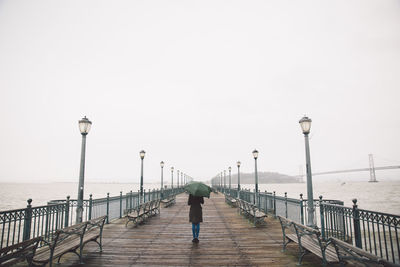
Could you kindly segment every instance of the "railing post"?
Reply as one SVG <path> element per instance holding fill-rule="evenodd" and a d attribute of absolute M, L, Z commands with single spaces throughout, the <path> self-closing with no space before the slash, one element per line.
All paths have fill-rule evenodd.
<path fill-rule="evenodd" d="M 354 231 L 355 243 L 356 247 L 361 248 L 362 248 L 361 233 L 359 216 L 359 212 L 357 204 L 357 199 L 354 199 L 352 200 L 353 204 L 353 219 Z"/>
<path fill-rule="evenodd" d="M 68 227 L 69 223 L 69 219 L 70 203 L 70 196 L 67 196 L 65 207 L 65 216 L 64 227 Z"/>
<path fill-rule="evenodd" d="M 303 195 L 301 192 L 300 197 L 300 208 L 301 224 L 305 225 L 304 224 L 304 214 L 303 199 Z"/>
<path fill-rule="evenodd" d="M 320 229 L 323 241 L 324 240 L 326 240 L 325 232 L 324 217 L 324 210 L 322 200 L 322 196 L 319 196 L 319 203 L 320 213 L 321 229 Z"/>
<path fill-rule="evenodd" d="M 46 208 L 46 215 L 45 230 L 45 239 L 47 239 L 49 231 L 49 226 L 50 228 L 49 222 L 50 212 L 49 205 L 47 205 Z"/>
<path fill-rule="evenodd" d="M 125 206 L 126 210 L 130 209 L 129 205 L 130 199 L 129 193 L 126 193 L 125 200 Z"/>
<path fill-rule="evenodd" d="M 139 207 L 140 203 L 140 190 L 138 190 L 137 201 L 137 207 Z"/>
<path fill-rule="evenodd" d="M 31 205 L 32 199 L 28 199 L 27 202 L 28 204 L 25 210 L 25 216 L 23 234 L 23 241 L 31 239 L 30 238 L 31 227 L 32 215 L 32 207 Z"/>
<path fill-rule="evenodd" d="M 287 192 L 284 193 L 285 197 L 285 218 L 288 218 L 288 214 L 287 203 Z"/>
<path fill-rule="evenodd" d="M 144 189 L 143 192 L 143 203 L 147 202 L 146 201 L 146 189 Z"/>
<path fill-rule="evenodd" d="M 273 191 L 273 210 L 274 218 L 276 218 L 276 193 L 277 192 Z"/>
<path fill-rule="evenodd" d="M 106 205 L 107 209 L 106 211 L 107 213 L 106 224 L 109 224 L 109 193 L 107 193 L 107 207 Z"/>
<path fill-rule="evenodd" d="M 268 201 L 267 196 L 267 192 L 265 189 L 264 202 L 265 200 L 264 206 L 265 210 L 265 214 L 267 214 L 268 210 L 268 206 L 267 201 Z"/>
<path fill-rule="evenodd" d="M 122 191 L 120 191 L 120 218 L 122 218 Z"/>
<path fill-rule="evenodd" d="M 130 209 L 134 208 L 133 207 L 133 193 L 131 189 L 130 194 L 129 202 L 130 204 Z"/>
<path fill-rule="evenodd" d="M 92 218 L 92 211 L 93 203 L 92 194 L 90 194 L 89 201 L 89 205 L 88 210 L 89 208 L 88 216 L 89 216 L 88 220 L 91 220 Z"/>

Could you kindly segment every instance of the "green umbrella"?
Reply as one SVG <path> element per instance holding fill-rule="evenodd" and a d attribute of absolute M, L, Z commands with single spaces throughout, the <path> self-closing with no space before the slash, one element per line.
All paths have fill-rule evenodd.
<path fill-rule="evenodd" d="M 194 196 L 210 197 L 210 193 L 212 190 L 210 187 L 205 184 L 201 182 L 194 181 L 192 182 L 191 182 L 185 186 L 185 191 Z"/>

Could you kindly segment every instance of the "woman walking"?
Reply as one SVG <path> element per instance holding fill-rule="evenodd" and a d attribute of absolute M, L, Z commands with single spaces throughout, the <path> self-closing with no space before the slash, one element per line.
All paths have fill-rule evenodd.
<path fill-rule="evenodd" d="M 190 205 L 189 220 L 192 224 L 192 228 L 193 238 L 192 242 L 197 243 L 199 242 L 198 236 L 199 237 L 200 226 L 200 222 L 203 222 L 202 213 L 202 209 L 201 204 L 204 204 L 204 198 L 202 197 L 194 196 L 190 193 L 188 201 L 188 205 Z"/>

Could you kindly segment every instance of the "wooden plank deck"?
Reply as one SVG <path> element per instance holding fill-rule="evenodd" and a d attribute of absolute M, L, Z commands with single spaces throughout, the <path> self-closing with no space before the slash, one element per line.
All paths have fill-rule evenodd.
<path fill-rule="evenodd" d="M 282 244 L 282 234 L 278 220 L 267 218 L 267 226 L 256 228 L 239 214 L 236 209 L 226 205 L 223 194 L 212 194 L 210 199 L 206 199 L 203 208 L 203 217 L 204 221 L 201 226 L 198 244 L 192 243 L 191 225 L 188 221 L 189 206 L 187 206 L 187 194 L 180 194 L 176 200 L 176 204 L 170 207 L 161 209 L 161 214 L 150 219 L 145 224 L 134 227 L 130 224 L 126 228 L 124 219 L 117 220 L 105 226 L 103 236 L 103 253 L 98 252 L 98 248 L 94 242 L 85 248 L 84 258 L 85 266 L 220 266 L 296 266 L 297 260 L 297 245 L 291 243 L 285 253 L 281 252 Z M 61 259 L 61 264 L 56 266 L 80 266 L 76 256 L 70 253 Z M 321 260 L 313 255 L 305 255 L 303 266 L 321 266 Z"/>

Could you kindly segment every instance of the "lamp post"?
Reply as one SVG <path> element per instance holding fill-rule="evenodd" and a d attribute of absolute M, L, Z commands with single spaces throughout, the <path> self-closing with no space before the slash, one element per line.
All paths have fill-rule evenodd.
<path fill-rule="evenodd" d="M 76 223 L 81 223 L 82 221 L 83 211 L 83 207 L 84 185 L 84 180 L 85 160 L 86 140 L 86 136 L 89 132 L 90 131 L 92 122 L 88 120 L 85 115 L 85 117 L 80 120 L 79 123 L 79 127 L 82 137 L 81 151 L 80 172 L 79 178 L 78 193 L 78 197 L 76 213 Z"/>
<path fill-rule="evenodd" d="M 173 183 L 173 175 L 174 167 L 171 167 L 171 188 L 173 189 L 174 188 Z"/>
<path fill-rule="evenodd" d="M 231 195 L 231 169 L 233 168 L 229 167 L 228 169 L 229 173 L 229 195 Z"/>
<path fill-rule="evenodd" d="M 225 193 L 225 186 L 223 176 L 224 178 L 223 173 L 222 171 L 220 174 L 221 178 L 221 182 L 222 192 Z"/>
<path fill-rule="evenodd" d="M 310 157 L 309 140 L 308 136 L 310 131 L 311 125 L 312 120 L 308 117 L 304 116 L 299 122 L 303 132 L 305 139 L 306 162 L 307 184 L 307 207 L 308 217 L 307 226 L 315 228 L 316 226 L 314 222 L 314 214 L 313 193 L 312 181 L 311 164 Z"/>
<path fill-rule="evenodd" d="M 145 155 L 145 151 L 143 149 L 141 152 L 140 150 L 141 166 L 141 171 L 140 188 L 140 203 L 144 202 L 143 201 L 143 160 Z"/>
<path fill-rule="evenodd" d="M 179 175 L 180 171 L 178 169 L 177 171 L 177 188 L 179 188 L 179 180 L 180 176 Z"/>
<path fill-rule="evenodd" d="M 161 170 L 161 199 L 163 196 L 163 190 L 164 192 L 163 185 L 163 174 L 164 162 L 162 161 L 160 162 Z"/>
<path fill-rule="evenodd" d="M 226 170 L 223 171 L 224 179 L 224 194 L 226 191 Z"/>
<path fill-rule="evenodd" d="M 240 200 L 240 170 L 241 162 L 239 161 L 237 161 L 238 175 L 238 186 L 237 191 L 238 189 L 238 196 L 237 196 Z"/>
<path fill-rule="evenodd" d="M 258 193 L 258 180 L 257 165 L 258 151 L 255 149 L 252 153 L 255 160 L 255 190 L 254 199 L 253 203 L 256 204 L 256 200 Z M 258 205 L 258 200 L 257 203 Z"/>

